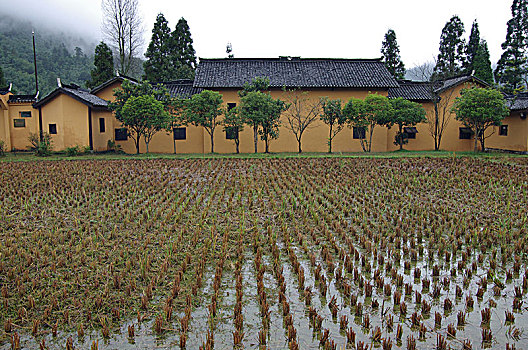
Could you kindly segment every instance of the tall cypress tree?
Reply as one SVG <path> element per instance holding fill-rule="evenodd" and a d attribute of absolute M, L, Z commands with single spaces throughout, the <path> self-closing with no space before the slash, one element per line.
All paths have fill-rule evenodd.
<path fill-rule="evenodd" d="M 87 81 L 86 84 L 87 87 L 92 88 L 97 86 L 112 78 L 114 75 L 114 66 L 113 55 L 112 51 L 107 44 L 102 41 L 95 47 L 94 64 L 95 68 L 91 70 L 91 80 Z"/>
<path fill-rule="evenodd" d="M 182 17 L 178 22 L 172 34 L 172 48 L 171 52 L 173 65 L 176 69 L 175 77 L 179 79 L 194 79 L 194 72 L 196 65 L 196 54 L 193 46 L 193 42 L 187 21 Z"/>
<path fill-rule="evenodd" d="M 8 85 L 7 84 L 7 83 L 4 76 L 2 68 L 0 66 L 0 88 L 2 88 Z"/>
<path fill-rule="evenodd" d="M 474 70 L 474 76 L 486 82 L 491 85 L 494 83 L 493 78 L 493 72 L 491 66 L 490 56 L 486 40 L 482 40 L 479 45 L 477 50 L 474 56 L 471 69 Z"/>
<path fill-rule="evenodd" d="M 172 45 L 171 32 L 167 21 L 162 13 L 158 13 L 152 32 L 152 37 L 146 52 L 145 55 L 147 59 L 144 63 L 144 79 L 148 80 L 152 82 L 158 81 L 166 81 L 174 79 L 175 69 L 172 63 L 171 56 Z"/>
<path fill-rule="evenodd" d="M 501 85 L 503 91 L 507 93 L 512 93 L 526 90 L 526 86 L 524 83 L 524 77 L 527 72 L 527 67 L 528 27 L 528 0 L 514 0 L 511 7 L 512 17 L 507 23 L 507 33 L 505 42 L 501 45 L 504 51 L 499 60 L 495 72 L 496 81 Z"/>
<path fill-rule="evenodd" d="M 466 45 L 465 41 L 462 37 L 465 31 L 464 26 L 459 17 L 455 15 L 447 22 L 442 31 L 439 48 L 439 53 L 436 65 L 434 69 L 434 77 L 444 79 L 460 74 L 465 63 L 466 57 Z"/>
<path fill-rule="evenodd" d="M 382 59 L 390 73 L 397 79 L 403 79 L 405 75 L 405 67 L 401 59 L 400 53 L 399 46 L 397 42 L 395 31 L 390 28 L 385 35 L 383 40 L 381 49 Z"/>
<path fill-rule="evenodd" d="M 476 20 L 473 23 L 468 43 L 466 52 L 467 56 L 467 60 L 466 60 L 464 69 L 467 74 L 471 74 L 474 69 L 473 64 L 476 56 L 481 44 L 480 33 L 478 24 Z"/>

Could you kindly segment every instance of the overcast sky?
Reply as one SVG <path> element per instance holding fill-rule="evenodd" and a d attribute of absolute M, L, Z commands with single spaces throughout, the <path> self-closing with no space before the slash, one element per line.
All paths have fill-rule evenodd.
<path fill-rule="evenodd" d="M 375 58 L 380 56 L 380 49 L 384 34 L 390 28 L 395 30 L 404 63 L 409 68 L 432 60 L 438 53 L 438 45 L 442 28 L 452 15 L 458 15 L 465 24 L 467 39 L 473 21 L 477 19 L 483 39 L 487 40 L 493 64 L 498 60 L 502 52 L 500 45 L 504 41 L 506 33 L 506 23 L 510 18 L 511 0 L 397 0 L 360 1 L 322 0 L 316 1 L 270 0 L 264 1 L 236 0 L 214 1 L 139 0 L 145 28 L 145 49 L 151 35 L 152 26 L 158 13 L 163 12 L 173 30 L 179 18 L 183 17 L 188 21 L 198 57 L 210 58 L 225 57 L 226 44 L 231 41 L 235 57 L 274 57 L 286 55 L 316 58 Z M 101 7 L 99 0 L 16 0 L 3 9 L 33 21 L 44 18 L 54 25 L 60 26 L 63 30 L 85 34 L 100 40 Z"/>

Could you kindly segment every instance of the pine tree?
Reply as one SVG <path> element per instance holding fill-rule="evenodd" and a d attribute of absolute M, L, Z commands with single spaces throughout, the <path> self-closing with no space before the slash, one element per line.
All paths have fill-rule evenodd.
<path fill-rule="evenodd" d="M 528 0 L 514 0 L 511 9 L 512 17 L 507 23 L 507 33 L 505 42 L 501 45 L 504 51 L 498 62 L 495 72 L 496 81 L 501 85 L 503 91 L 507 93 L 512 93 L 526 90 L 526 85 L 524 81 L 527 69 L 528 26 Z"/>
<path fill-rule="evenodd" d="M 400 53 L 399 46 L 397 42 L 395 31 L 390 28 L 385 35 L 383 40 L 381 49 L 382 59 L 390 73 L 397 79 L 403 79 L 405 75 L 405 67 L 401 59 Z"/>
<path fill-rule="evenodd" d="M 465 63 L 465 73 L 470 74 L 474 69 L 473 64 L 474 66 L 474 61 L 481 44 L 480 33 L 478 24 L 476 20 L 473 23 L 467 47 L 466 55 L 467 53 L 467 59 Z"/>
<path fill-rule="evenodd" d="M 8 85 L 7 84 L 7 83 L 4 76 L 2 68 L 0 66 L 0 88 L 2 88 Z"/>
<path fill-rule="evenodd" d="M 442 31 L 440 42 L 438 59 L 434 71 L 435 78 L 445 79 L 456 75 L 460 74 L 465 63 L 465 59 L 466 45 L 465 41 L 462 37 L 465 31 L 464 26 L 459 17 L 455 15 L 447 22 Z"/>
<path fill-rule="evenodd" d="M 144 79 L 148 80 L 152 82 L 157 81 L 166 81 L 174 79 L 175 69 L 172 63 L 171 56 L 172 45 L 171 32 L 167 21 L 162 13 L 157 15 L 157 17 L 152 32 L 152 37 L 146 52 L 145 55 L 147 59 L 144 63 Z"/>
<path fill-rule="evenodd" d="M 92 88 L 101 84 L 110 79 L 114 76 L 114 66 L 113 55 L 112 51 L 107 44 L 102 41 L 95 47 L 94 64 L 95 68 L 91 70 L 91 80 L 86 82 L 86 87 Z"/>
<path fill-rule="evenodd" d="M 193 42 L 187 21 L 182 17 L 178 22 L 174 30 L 171 35 L 172 37 L 172 48 L 171 53 L 173 66 L 176 68 L 175 78 L 180 79 L 194 79 L 194 72 L 196 65 L 196 54 L 193 46 Z"/>
<path fill-rule="evenodd" d="M 493 76 L 493 72 L 491 66 L 490 56 L 486 40 L 482 40 L 480 43 L 476 53 L 473 60 L 472 66 L 472 70 L 474 70 L 474 76 L 486 82 L 491 85 L 494 83 Z"/>

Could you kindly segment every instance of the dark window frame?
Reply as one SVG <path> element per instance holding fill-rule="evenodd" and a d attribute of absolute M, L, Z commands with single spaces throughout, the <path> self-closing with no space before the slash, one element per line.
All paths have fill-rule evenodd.
<path fill-rule="evenodd" d="M 173 136 L 174 140 L 185 140 L 187 139 L 186 130 L 188 128 L 184 127 L 176 127 L 178 128 L 173 128 Z"/>
<path fill-rule="evenodd" d="M 32 116 L 32 112 L 30 111 L 20 111 L 20 118 L 31 118 Z"/>
<path fill-rule="evenodd" d="M 417 127 L 404 127 L 403 130 L 404 135 L 405 133 L 405 138 L 408 139 L 416 139 L 416 135 L 418 132 L 416 128 Z"/>
<path fill-rule="evenodd" d="M 227 127 L 225 131 L 226 136 L 226 140 L 235 140 L 239 138 L 239 131 L 237 127 Z"/>
<path fill-rule="evenodd" d="M 52 124 L 48 124 L 48 133 L 51 135 L 56 135 L 58 133 L 57 130 L 57 124 L 55 123 L 50 123 Z"/>
<path fill-rule="evenodd" d="M 20 118 L 16 118 L 12 120 L 14 121 L 13 122 L 14 128 L 25 128 L 26 126 L 25 119 Z"/>
<path fill-rule="evenodd" d="M 235 103 L 227 103 L 227 107 L 228 111 L 236 107 L 237 104 Z"/>
<path fill-rule="evenodd" d="M 500 125 L 499 128 L 499 136 L 508 136 L 508 125 Z"/>
<path fill-rule="evenodd" d="M 353 135 L 353 139 L 365 139 L 366 137 L 366 128 L 364 127 L 353 127 L 353 132 L 352 130 Z"/>
<path fill-rule="evenodd" d="M 103 117 L 99 118 L 99 129 L 100 133 L 105 133 L 106 131 L 105 119 L 106 118 Z"/>
<path fill-rule="evenodd" d="M 127 141 L 128 139 L 128 130 L 125 128 L 116 128 L 114 131 L 114 135 L 115 141 Z"/>
<path fill-rule="evenodd" d="M 473 138 L 473 134 L 472 130 L 469 128 L 465 127 L 459 127 L 459 139 L 468 140 L 472 139 Z M 471 131 L 467 131 L 470 130 L 471 130 Z"/>

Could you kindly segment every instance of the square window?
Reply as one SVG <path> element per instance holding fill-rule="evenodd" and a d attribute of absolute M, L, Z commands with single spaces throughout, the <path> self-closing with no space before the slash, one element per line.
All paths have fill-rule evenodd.
<path fill-rule="evenodd" d="M 32 116 L 32 115 L 31 111 L 21 111 L 20 113 L 20 117 L 23 118 L 31 118 Z"/>
<path fill-rule="evenodd" d="M 228 111 L 236 107 L 236 103 L 227 103 L 227 107 Z"/>
<path fill-rule="evenodd" d="M 17 128 L 24 128 L 26 126 L 25 123 L 25 119 L 14 119 L 14 127 Z"/>
<path fill-rule="evenodd" d="M 508 125 L 501 125 L 499 129 L 499 135 L 502 136 L 507 136 L 508 134 Z"/>
<path fill-rule="evenodd" d="M 126 141 L 128 138 L 128 132 L 126 128 L 118 128 L 116 129 L 115 130 L 115 141 Z"/>
<path fill-rule="evenodd" d="M 471 128 L 464 127 L 460 127 L 459 130 L 459 139 L 472 139 L 473 134 L 474 134 Z"/>
<path fill-rule="evenodd" d="M 365 128 L 363 127 L 353 127 L 353 139 L 365 139 Z"/>
<path fill-rule="evenodd" d="M 99 125 L 100 133 L 104 133 L 105 131 L 105 118 L 99 118 Z"/>
<path fill-rule="evenodd" d="M 226 128 L 225 133 L 226 131 L 226 139 L 229 140 L 234 140 L 238 139 L 239 130 L 235 127 L 228 127 L 230 128 Z"/>
<path fill-rule="evenodd" d="M 404 134 L 407 136 L 404 136 L 408 139 L 416 139 L 416 135 L 418 132 L 416 128 L 417 127 L 404 127 Z"/>
<path fill-rule="evenodd" d="M 173 128 L 174 140 L 185 140 L 186 138 L 186 129 L 185 127 L 181 127 L 179 128 Z"/>
<path fill-rule="evenodd" d="M 55 124 L 49 124 L 49 134 L 57 134 L 57 125 Z"/>

